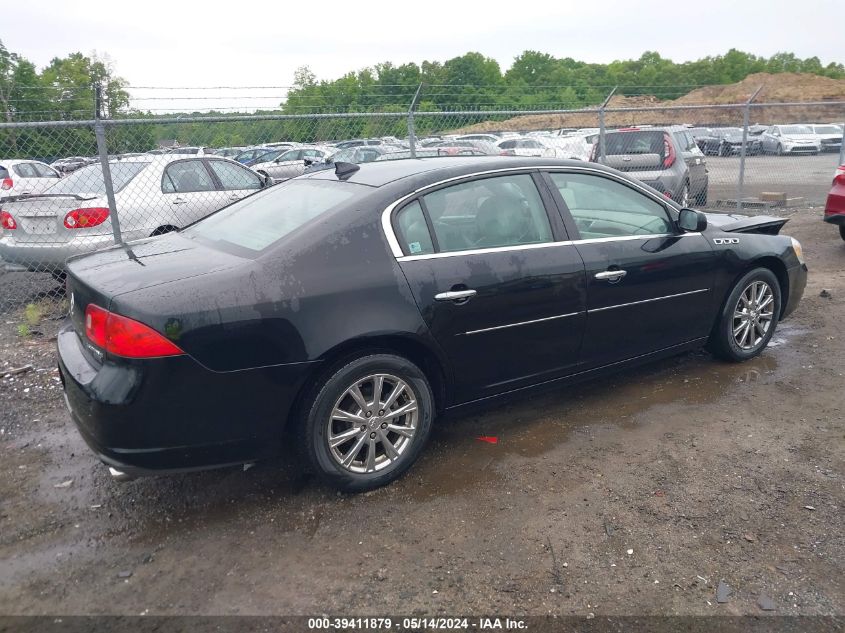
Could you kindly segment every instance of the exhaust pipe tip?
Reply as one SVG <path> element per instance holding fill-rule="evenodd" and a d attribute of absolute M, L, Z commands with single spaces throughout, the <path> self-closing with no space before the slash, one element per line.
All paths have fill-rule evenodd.
<path fill-rule="evenodd" d="M 131 481 L 135 479 L 135 477 L 129 474 L 119 470 L 109 465 L 108 469 L 111 476 L 114 481 L 123 482 Z"/>

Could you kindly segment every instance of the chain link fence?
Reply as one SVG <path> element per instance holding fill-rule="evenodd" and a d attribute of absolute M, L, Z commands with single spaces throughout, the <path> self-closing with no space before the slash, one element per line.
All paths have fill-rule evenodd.
<path fill-rule="evenodd" d="M 679 203 L 713 210 L 775 213 L 781 208 L 823 206 L 835 168 L 841 161 L 845 102 L 778 103 L 696 104 L 673 106 L 610 107 L 610 97 L 596 108 L 524 109 L 444 107 L 417 89 L 408 108 L 386 111 L 286 114 L 204 114 L 62 121 L 0 123 L 0 313 L 8 315 L 29 305 L 64 300 L 64 262 L 70 256 L 179 229 L 257 191 L 334 161 L 357 162 L 470 155 L 517 155 L 567 158 L 604 163 L 644 181 Z"/>

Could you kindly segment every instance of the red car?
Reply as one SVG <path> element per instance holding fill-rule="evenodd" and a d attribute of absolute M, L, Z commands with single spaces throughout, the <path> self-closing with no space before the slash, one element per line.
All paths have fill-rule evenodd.
<path fill-rule="evenodd" d="M 827 198 L 824 214 L 824 221 L 833 224 L 838 225 L 840 234 L 843 240 L 845 240 L 845 165 L 841 165 L 837 169 L 830 191 Z"/>

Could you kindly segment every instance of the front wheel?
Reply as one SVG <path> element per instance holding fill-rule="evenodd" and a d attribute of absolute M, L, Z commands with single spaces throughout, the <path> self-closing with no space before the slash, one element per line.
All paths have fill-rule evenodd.
<path fill-rule="evenodd" d="M 769 342 L 774 333 L 781 310 L 781 292 L 778 280 L 772 271 L 766 268 L 756 268 L 745 275 L 737 282 L 726 300 L 710 338 L 709 347 L 714 354 L 723 359 L 736 362 L 747 360 L 760 354 Z"/>
<path fill-rule="evenodd" d="M 334 487 L 344 491 L 359 492 L 382 486 L 398 478 L 412 465 L 422 451 L 430 432 L 434 415 L 434 400 L 428 380 L 422 371 L 407 359 L 390 354 L 370 354 L 339 366 L 325 379 L 307 411 L 299 432 L 300 453 L 321 478 Z"/>

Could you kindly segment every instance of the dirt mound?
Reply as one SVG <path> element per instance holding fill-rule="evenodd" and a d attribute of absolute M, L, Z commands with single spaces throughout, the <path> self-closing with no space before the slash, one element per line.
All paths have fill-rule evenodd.
<path fill-rule="evenodd" d="M 752 74 L 736 84 L 701 87 L 675 100 L 660 100 L 653 96 L 613 96 L 608 105 L 609 109 L 737 104 L 743 104 L 758 88 L 762 88 L 755 102 L 789 103 L 845 101 L 845 81 L 804 73 Z M 700 108 L 684 110 L 622 111 L 605 113 L 606 124 L 610 127 L 644 124 L 741 125 L 743 116 L 742 107 L 732 108 Z M 522 116 L 500 121 L 487 121 L 455 130 L 458 133 L 505 131 L 526 131 L 567 127 L 598 127 L 598 115 L 593 112 L 576 112 L 565 114 L 542 114 Z M 778 123 L 845 121 L 845 105 L 801 105 L 752 108 L 750 122 L 763 124 Z"/>

